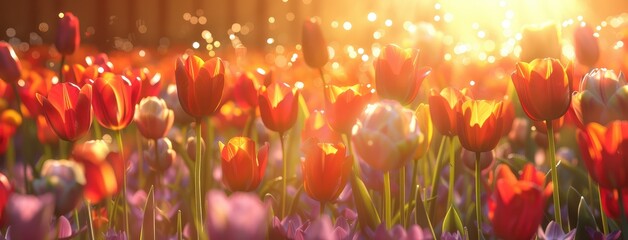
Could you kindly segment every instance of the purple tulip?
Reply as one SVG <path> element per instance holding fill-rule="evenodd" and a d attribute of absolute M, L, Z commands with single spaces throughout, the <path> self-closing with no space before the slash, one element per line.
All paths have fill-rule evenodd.
<path fill-rule="evenodd" d="M 267 224 L 267 209 L 260 199 L 254 194 L 237 192 L 228 197 L 221 191 L 212 190 L 207 194 L 206 201 L 207 219 L 206 217 L 207 231 L 212 239 L 244 239 L 251 240 L 258 239 L 262 240 L 266 238 Z"/>
<path fill-rule="evenodd" d="M 86 181 L 83 169 L 77 162 L 65 160 L 48 160 L 44 162 L 41 172 L 41 178 L 34 181 L 33 184 L 35 190 L 39 195 L 48 192 L 53 194 L 55 198 L 55 215 L 60 216 L 69 212 L 76 208 L 83 196 L 83 189 Z"/>
<path fill-rule="evenodd" d="M 54 211 L 54 196 L 51 194 L 46 194 L 38 196 L 26 195 L 15 193 L 10 197 L 5 210 L 7 216 L 8 224 L 11 228 L 9 235 L 10 239 L 50 239 L 55 233 L 50 223 L 52 219 Z"/>

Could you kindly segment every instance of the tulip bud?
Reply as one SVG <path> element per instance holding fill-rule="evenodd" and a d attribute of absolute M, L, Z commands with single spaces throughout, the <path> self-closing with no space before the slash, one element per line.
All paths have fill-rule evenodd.
<path fill-rule="evenodd" d="M 261 87 L 258 101 L 261 118 L 267 128 L 276 132 L 283 133 L 292 127 L 296 123 L 299 107 L 298 101 L 300 93 L 301 92 L 297 89 L 285 84 L 274 83 L 267 87 Z"/>
<path fill-rule="evenodd" d="M 80 44 L 80 38 L 79 19 L 69 12 L 67 12 L 62 14 L 62 17 L 60 18 L 58 23 L 55 44 L 56 49 L 62 54 L 67 55 L 72 54 L 78 48 Z"/>
<path fill-rule="evenodd" d="M 161 172 L 165 171 L 172 165 L 176 158 L 176 153 L 173 149 L 171 141 L 167 138 L 160 138 L 149 142 L 149 146 L 147 150 L 144 151 L 144 156 L 146 159 L 148 164 L 154 171 Z"/>
<path fill-rule="evenodd" d="M 196 157 L 196 138 L 194 137 L 190 137 L 187 139 L 187 143 L 186 148 L 187 154 L 192 161 L 195 161 Z M 201 155 L 204 155 L 206 147 L 205 146 L 205 142 L 202 137 L 201 140 Z"/>
<path fill-rule="evenodd" d="M 419 66 L 418 59 L 419 51 L 414 49 L 403 49 L 396 45 L 388 45 L 383 48 L 381 55 L 374 63 L 376 76 L 375 75 L 377 93 L 381 98 L 390 99 L 398 101 L 404 105 L 410 104 L 417 96 L 421 85 L 423 81 L 431 72 L 431 68 Z"/>
<path fill-rule="evenodd" d="M 589 67 L 593 67 L 598 60 L 600 55 L 600 51 L 599 47 L 598 40 L 594 35 L 594 30 L 589 26 L 585 25 L 576 28 L 574 32 L 574 45 L 576 58 L 580 63 Z"/>
<path fill-rule="evenodd" d="M 10 44 L 6 42 L 0 42 L 0 79 L 4 80 L 7 84 L 16 84 L 19 79 L 20 79 L 21 75 L 21 65 L 17 56 Z"/>
<path fill-rule="evenodd" d="M 327 45 L 320 26 L 320 21 L 315 18 L 311 18 L 310 20 L 306 20 L 303 25 L 302 32 L 302 46 L 303 56 L 305 60 L 306 64 L 312 68 L 321 68 L 328 62 L 329 58 L 327 49 Z"/>
<path fill-rule="evenodd" d="M 75 209 L 82 199 L 83 195 L 83 188 L 86 182 L 83 167 L 76 162 L 65 160 L 48 160 L 44 162 L 41 172 L 41 178 L 34 181 L 33 184 L 35 191 L 40 195 L 47 192 L 51 192 L 55 199 L 55 216 L 61 216 Z"/>
<path fill-rule="evenodd" d="M 520 59 L 524 62 L 530 62 L 535 59 L 550 58 L 560 59 L 561 57 L 562 50 L 560 42 L 560 31 L 559 26 L 555 23 L 549 23 L 539 26 L 528 26 L 523 28 L 522 35 L 520 42 L 521 50 Z"/>
<path fill-rule="evenodd" d="M 52 219 L 54 211 L 55 201 L 54 197 L 50 194 L 46 194 L 38 196 L 17 194 L 12 194 L 8 201 L 5 210 L 5 214 L 7 215 L 8 225 L 12 227 L 8 234 L 8 239 L 52 239 L 55 233 L 52 229 L 50 223 Z"/>
<path fill-rule="evenodd" d="M 319 143 L 317 139 L 311 139 L 302 145 L 302 151 L 306 154 L 302 165 L 302 170 L 304 177 L 304 187 L 306 194 L 320 202 L 328 202 L 335 201 L 340 193 L 344 190 L 347 181 L 352 168 L 352 161 L 346 154 L 346 149 L 344 144 Z"/>
<path fill-rule="evenodd" d="M 149 139 L 154 139 L 163 138 L 171 128 L 174 122 L 174 112 L 169 108 L 164 100 L 156 97 L 150 96 L 142 99 L 135 109 L 134 120 L 137 124 L 138 129 L 143 136 Z"/>
<path fill-rule="evenodd" d="M 266 168 L 269 144 L 267 142 L 261 147 L 256 156 L 255 146 L 255 142 L 249 138 L 243 137 L 235 137 L 229 140 L 226 145 L 219 141 L 219 146 L 221 154 L 221 164 L 223 175 L 223 183 L 232 191 L 251 191 L 256 189 L 263 178 Z"/>

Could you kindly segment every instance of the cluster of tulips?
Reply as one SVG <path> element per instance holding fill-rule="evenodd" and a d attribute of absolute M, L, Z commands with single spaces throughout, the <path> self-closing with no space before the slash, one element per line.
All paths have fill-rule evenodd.
<path fill-rule="evenodd" d="M 442 76 L 442 70 L 421 65 L 418 50 L 386 45 L 373 63 L 374 74 L 366 81 L 338 81 L 333 74 L 325 74 L 329 56 L 319 21 L 310 19 L 303 24 L 302 47 L 303 68 L 315 69 L 319 76 L 288 69 L 279 76 L 250 71 L 217 57 L 206 60 L 188 51 L 160 72 L 114 64 L 105 53 L 87 57 L 85 63 L 65 63 L 80 45 L 79 20 L 71 13 L 65 13 L 58 23 L 55 47 L 62 59 L 58 72 L 20 59 L 10 44 L 0 41 L 0 148 L 4 167 L 0 177 L 0 214 L 2 238 L 11 239 L 475 239 L 620 239 L 627 239 L 628 162 L 628 86 L 623 75 L 607 69 L 592 68 L 578 80 L 572 63 L 561 64 L 560 54 L 527 46 L 526 36 L 537 33 L 523 32 L 521 62 L 508 66 L 511 78 L 509 92 L 489 94 L 498 98 L 483 99 L 471 89 L 444 88 L 421 92 L 421 84 L 432 75 Z M 576 54 L 578 62 L 592 67 L 599 60 L 597 41 L 587 27 L 576 31 Z M 573 147 L 557 149 L 558 131 L 564 127 L 578 142 Z M 536 146 L 542 156 L 535 161 L 526 160 L 526 151 Z M 531 122 L 535 129 L 532 137 L 528 136 Z M 576 164 L 579 155 L 585 167 Z M 290 78 L 316 79 L 295 81 Z"/>

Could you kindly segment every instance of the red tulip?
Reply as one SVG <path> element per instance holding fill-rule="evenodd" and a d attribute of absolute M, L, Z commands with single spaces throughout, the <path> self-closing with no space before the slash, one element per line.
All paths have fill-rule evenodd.
<path fill-rule="evenodd" d="M 64 65 L 62 73 L 63 73 L 63 77 L 64 81 L 74 83 L 81 87 L 86 84 L 89 84 L 97 78 L 97 77 L 102 74 L 98 72 L 98 66 L 91 66 L 85 67 L 79 64 L 72 65 Z"/>
<path fill-rule="evenodd" d="M 441 134 L 448 136 L 455 136 L 457 132 L 456 113 L 462 102 L 466 97 L 459 90 L 452 88 L 445 88 L 438 93 L 433 88 L 431 91 L 431 95 L 428 99 L 431 118 L 434 125 Z"/>
<path fill-rule="evenodd" d="M 9 141 L 13 136 L 16 132 L 17 128 L 22 124 L 22 118 L 17 111 L 11 109 L 7 109 L 0 114 L 0 155 L 4 154 L 7 150 Z"/>
<path fill-rule="evenodd" d="M 238 107 L 245 109 L 253 109 L 257 107 L 258 103 L 258 82 L 253 74 L 249 73 L 245 73 L 240 75 L 237 79 L 233 87 L 233 96 L 236 103 Z"/>
<path fill-rule="evenodd" d="M 68 55 L 72 54 L 79 47 L 80 43 L 80 36 L 79 19 L 69 12 L 65 12 L 59 20 L 57 28 L 55 43 L 56 48 L 61 54 Z"/>
<path fill-rule="evenodd" d="M 119 130 L 125 128 L 132 120 L 135 112 L 136 100 L 139 96 L 140 89 L 137 85 L 133 86 L 132 84 L 138 84 L 132 82 L 124 76 L 108 74 L 96 79 L 92 85 L 94 89 L 92 101 L 95 115 L 98 122 L 104 127 L 113 130 Z"/>
<path fill-rule="evenodd" d="M 457 130 L 461 145 L 466 149 L 475 152 L 488 152 L 494 149 L 502 136 L 503 120 L 503 115 L 502 102 L 489 101 L 483 100 L 466 100 L 461 106 L 460 110 L 457 114 Z"/>
<path fill-rule="evenodd" d="M 605 126 L 595 123 L 588 124 L 585 131 L 580 131 L 577 138 L 585 165 L 586 165 L 590 175 L 603 188 L 615 189 L 628 188 L 628 122 L 624 121 L 614 121 Z"/>
<path fill-rule="evenodd" d="M 216 111 L 221 101 L 223 93 L 225 68 L 221 58 L 213 58 L 205 62 L 197 56 L 191 55 L 185 61 L 181 58 L 178 59 L 175 70 L 175 74 L 178 94 L 181 105 L 186 112 L 198 120 L 203 117 L 213 115 Z"/>
<path fill-rule="evenodd" d="M 41 111 L 41 106 L 37 100 L 36 95 L 38 93 L 46 96 L 48 92 L 51 87 L 52 83 L 46 79 L 44 80 L 41 75 L 33 71 L 29 71 L 26 75 L 23 86 L 18 85 L 18 91 L 23 105 L 22 112 L 25 117 L 33 118 L 38 115 L 42 114 Z"/>
<path fill-rule="evenodd" d="M 126 70 L 123 74 L 129 79 L 139 81 L 141 86 L 141 90 L 139 95 L 140 99 L 145 98 L 151 96 L 158 96 L 160 91 L 162 87 L 161 74 L 159 73 L 151 73 L 148 68 L 138 68 L 140 69 Z"/>
<path fill-rule="evenodd" d="M 310 20 L 306 20 L 303 25 L 302 32 L 302 46 L 303 56 L 307 65 L 313 68 L 321 68 L 328 62 L 329 58 L 327 47 L 327 45 L 320 26 L 320 21 L 315 18 L 311 18 Z"/>
<path fill-rule="evenodd" d="M 518 180 L 510 169 L 505 165 L 498 166 L 495 186 L 495 190 L 488 203 L 489 209 L 488 216 L 493 225 L 494 234 L 498 237 L 506 239 L 515 239 L 528 240 L 532 238 L 536 232 L 544 216 L 546 200 L 551 196 L 553 188 L 552 182 L 545 186 L 545 173 L 536 170 L 532 164 L 526 164 Z"/>
<path fill-rule="evenodd" d="M 10 182 L 6 176 L 4 174 L 0 173 L 0 222 L 3 222 L 3 214 L 5 207 L 7 204 L 9 198 L 13 191 Z"/>
<path fill-rule="evenodd" d="M 341 142 L 342 140 L 341 136 L 336 132 L 332 130 L 327 121 L 325 115 L 326 113 L 323 111 L 314 110 L 305 121 L 304 126 L 301 132 L 301 141 L 304 142 L 310 138 L 316 138 L 324 142 Z"/>
<path fill-rule="evenodd" d="M 60 139 L 68 141 L 75 141 L 86 135 L 90 128 L 92 121 L 92 108 L 91 104 L 92 98 L 92 85 L 86 85 L 81 88 L 72 83 L 60 83 L 52 86 L 46 98 L 40 94 L 36 94 L 38 100 L 41 105 L 44 114 L 49 124 Z"/>
<path fill-rule="evenodd" d="M 259 148 L 259 151 L 256 157 L 255 143 L 252 139 L 245 137 L 233 137 L 226 145 L 219 141 L 219 146 L 221 154 L 223 177 L 223 183 L 232 191 L 251 191 L 256 189 L 263 178 L 267 162 L 269 145 L 266 142 L 263 147 Z"/>
<path fill-rule="evenodd" d="M 97 203 L 104 198 L 112 195 L 116 193 L 120 184 L 119 179 L 120 179 L 119 170 L 115 168 L 122 165 L 115 163 L 120 161 L 118 153 L 112 153 L 105 142 L 101 140 L 91 140 L 74 146 L 72 153 L 72 159 L 77 162 L 81 163 L 84 167 L 86 180 L 84 190 L 85 197 L 93 203 Z"/>
<path fill-rule="evenodd" d="M 49 124 L 44 115 L 39 115 L 36 122 L 37 126 L 37 136 L 39 141 L 43 144 L 54 144 L 58 142 L 59 138 L 56 134 L 53 129 Z"/>
<path fill-rule="evenodd" d="M 295 124 L 298 114 L 299 107 L 298 102 L 300 91 L 286 84 L 273 83 L 267 87 L 261 87 L 258 101 L 261 117 L 264 124 L 268 129 L 281 133 L 283 133 L 289 129 Z"/>
<path fill-rule="evenodd" d="M 381 56 L 374 62 L 376 77 L 375 75 L 377 94 L 382 98 L 391 99 L 399 102 L 404 105 L 410 104 L 418 94 L 422 81 L 431 73 L 431 68 L 427 67 L 420 67 L 418 63 L 418 50 L 410 49 L 403 49 L 395 45 L 387 45 L 382 51 Z"/>
<path fill-rule="evenodd" d="M 134 119 L 141 134 L 148 139 L 157 139 L 165 137 L 172 126 L 174 122 L 174 112 L 168 108 L 166 102 L 162 99 L 152 96 L 140 100 L 142 101 L 135 107 Z"/>
<path fill-rule="evenodd" d="M 607 216 L 613 219 L 619 220 L 621 216 L 619 205 L 619 201 L 620 201 L 618 192 L 616 189 L 612 189 L 600 188 L 600 198 L 602 205 L 603 209 Z M 624 206 L 628 206 L 628 188 L 625 188 L 621 190 L 622 192 L 622 197 L 621 201 L 623 201 Z M 628 208 L 625 208 L 623 214 L 628 215 Z"/>
<path fill-rule="evenodd" d="M 352 162 L 346 152 L 344 144 L 319 143 L 317 139 L 311 139 L 305 143 L 302 147 L 305 157 L 302 163 L 302 169 L 305 192 L 314 199 L 320 202 L 331 202 L 336 200 L 339 195 L 344 189 L 348 178 L 352 168 Z"/>
<path fill-rule="evenodd" d="M 1 41 L 0 44 L 0 79 L 4 80 L 7 84 L 15 84 L 21 77 L 21 65 L 19 60 L 11 45 L 6 42 Z"/>
<path fill-rule="evenodd" d="M 342 87 L 331 85 L 326 88 L 325 95 L 326 93 L 325 102 L 325 117 L 326 117 L 330 127 L 337 132 L 345 134 L 349 134 L 358 117 L 362 112 L 364 108 L 370 101 L 374 91 L 363 85 L 357 84 L 352 86 Z"/>
<path fill-rule="evenodd" d="M 589 26 L 580 26 L 575 29 L 574 34 L 574 43 L 575 53 L 577 60 L 582 64 L 591 67 L 595 65 L 599 58 L 600 54 L 600 50 L 598 40 L 594 35 L 594 30 Z"/>
<path fill-rule="evenodd" d="M 572 91 L 573 71 L 570 66 L 564 67 L 558 60 L 549 58 L 537 59 L 529 63 L 519 62 L 516 67 L 516 71 L 511 76 L 513 82 L 523 109 L 529 118 L 535 121 L 543 121 L 556 119 L 561 117 L 568 111 L 571 101 Z"/>

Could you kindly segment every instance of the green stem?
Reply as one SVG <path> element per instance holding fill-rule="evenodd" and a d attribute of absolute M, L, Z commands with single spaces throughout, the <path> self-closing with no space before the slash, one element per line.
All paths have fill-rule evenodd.
<path fill-rule="evenodd" d="M 481 200 L 481 186 L 480 182 L 481 174 L 480 164 L 481 152 L 476 152 L 475 173 L 475 201 L 477 228 L 478 239 L 482 239 L 483 232 L 482 231 L 482 217 L 481 219 L 482 214 L 481 205 L 482 207 Z"/>
<path fill-rule="evenodd" d="M 552 180 L 553 186 L 553 195 L 554 213 L 556 221 L 559 226 L 563 227 L 560 209 L 561 208 L 560 204 L 559 189 L 560 191 L 558 180 L 558 175 L 556 163 L 555 150 L 554 130 L 551 120 L 547 120 L 546 123 L 547 133 L 549 144 L 549 161 L 551 169 Z"/>
<path fill-rule="evenodd" d="M 178 210 L 177 215 L 177 234 L 178 240 L 183 240 L 183 232 L 182 223 L 181 210 Z"/>
<path fill-rule="evenodd" d="M 75 208 L 74 211 L 74 219 L 77 227 L 77 231 L 80 231 L 81 226 L 80 228 L 79 213 L 78 208 Z"/>
<path fill-rule="evenodd" d="M 385 225 L 387 230 L 391 229 L 392 225 L 392 204 L 391 199 L 390 178 L 390 173 L 391 172 L 387 171 L 384 174 L 384 207 Z"/>
<path fill-rule="evenodd" d="M 116 133 L 117 142 L 119 147 L 119 152 L 121 160 L 123 164 L 123 187 L 122 194 L 123 198 L 124 220 L 125 229 L 127 237 L 127 239 L 129 239 L 130 233 L 129 220 L 128 216 L 127 191 L 127 164 L 124 155 L 122 135 L 122 130 L 117 130 Z"/>
<path fill-rule="evenodd" d="M 448 199 L 448 206 L 452 206 L 454 203 L 454 198 L 455 178 L 455 160 L 454 153 L 455 155 L 454 142 L 454 137 L 452 136 L 450 137 L 449 138 L 450 142 L 449 147 L 450 151 L 449 158 L 449 166 L 450 164 L 449 173 L 449 180 Z"/>
<path fill-rule="evenodd" d="M 440 173 L 442 170 L 442 158 L 441 154 L 442 154 L 446 138 L 447 137 L 442 137 L 442 138 L 437 155 L 436 160 L 436 164 L 434 168 L 433 177 L 431 183 L 431 187 L 430 198 L 427 200 L 435 198 L 437 196 L 438 188 L 438 181 L 440 177 Z M 436 204 L 428 204 L 428 211 L 427 211 L 429 215 L 433 215 L 432 212 L 434 208 L 432 207 Z"/>
<path fill-rule="evenodd" d="M 95 240 L 96 239 L 94 233 L 93 223 L 91 215 L 91 206 L 89 200 L 88 201 L 86 198 L 84 202 L 87 208 L 87 213 L 88 225 L 90 237 L 91 240 Z"/>
<path fill-rule="evenodd" d="M 63 69 L 65 62 L 65 58 L 66 58 L 65 54 L 62 54 L 60 63 L 59 72 L 59 83 L 63 83 L 64 81 L 63 73 Z"/>
<path fill-rule="evenodd" d="M 625 208 L 624 204 L 623 197 L 622 189 L 620 187 L 618 190 L 617 188 L 619 203 L 619 207 L 621 219 L 622 235 L 624 240 L 628 240 L 628 221 L 626 217 Z"/>
<path fill-rule="evenodd" d="M 15 162 L 15 146 L 13 138 L 9 138 L 8 140 L 7 147 L 6 155 L 5 156 L 7 160 L 8 175 L 8 179 L 12 179 L 14 170 Z M 25 181 L 26 183 L 26 178 Z"/>
<path fill-rule="evenodd" d="M 320 214 L 319 214 L 321 218 L 323 216 L 325 209 L 325 202 L 321 201 L 320 204 Z"/>
<path fill-rule="evenodd" d="M 349 138 L 347 134 L 342 134 L 343 141 L 344 141 L 350 156 L 354 156 L 354 155 L 351 143 Z M 359 176 L 360 176 L 360 171 L 359 162 L 357 158 L 355 158 L 353 162 L 353 170 L 354 170 L 356 175 Z"/>
<path fill-rule="evenodd" d="M 102 132 L 101 127 L 97 120 L 94 118 L 92 123 L 94 134 L 95 139 L 102 139 Z"/>
<path fill-rule="evenodd" d="M 422 158 L 420 159 L 415 159 L 412 173 L 411 178 L 412 176 L 411 186 L 411 190 L 410 195 L 411 193 L 410 199 L 411 204 L 412 202 L 412 206 L 416 206 L 416 202 L 417 186 L 417 181 L 418 175 L 417 177 L 418 171 L 419 161 L 423 159 Z"/>
<path fill-rule="evenodd" d="M 606 220 L 606 215 L 603 209 L 602 202 L 601 190 L 599 186 L 599 184 L 597 188 L 598 191 L 599 203 L 601 218 L 602 219 L 603 231 L 604 235 L 607 235 L 609 231 L 608 224 Z M 621 199 L 620 200 L 621 202 Z"/>
<path fill-rule="evenodd" d="M 399 198 L 400 218 L 400 223 L 404 228 L 405 230 L 406 226 L 406 221 L 405 200 L 405 189 L 406 167 L 404 166 L 400 169 L 399 180 Z"/>
<path fill-rule="evenodd" d="M 197 230 L 197 239 L 199 239 L 204 230 L 202 226 L 202 221 L 201 217 L 202 217 L 201 197 L 200 175 L 202 156 L 201 146 L 202 136 L 201 120 L 197 120 L 195 128 L 196 132 L 196 150 L 194 174 L 194 189 L 195 195 L 194 193 L 195 205 L 195 223 Z"/>
<path fill-rule="evenodd" d="M 324 99 L 326 97 L 325 90 L 327 86 L 325 79 L 324 74 L 322 67 L 318 69 L 319 71 L 319 72 L 321 79 L 323 86 L 322 84 L 323 90 L 323 95 Z"/>
<path fill-rule="evenodd" d="M 249 111 L 249 116 L 247 120 L 247 122 L 243 131 L 243 135 L 247 137 L 251 137 L 252 139 L 251 133 L 251 129 L 252 129 L 255 122 L 256 116 L 255 108 L 252 108 L 250 112 Z"/>
<path fill-rule="evenodd" d="M 282 155 L 283 168 L 282 175 L 282 195 L 281 200 L 282 204 L 281 219 L 283 219 L 286 215 L 286 204 L 287 200 L 286 196 L 287 188 L 287 167 L 288 165 L 285 152 L 286 152 L 283 133 L 280 132 L 279 134 L 281 147 Z"/>
<path fill-rule="evenodd" d="M 213 180 L 213 167 L 214 161 L 213 157 L 214 135 L 214 131 L 213 126 L 211 121 L 211 117 L 207 117 L 207 127 L 206 154 L 205 158 L 208 165 L 207 167 L 201 167 L 200 173 L 202 177 L 202 188 L 202 193 L 204 193 L 208 190 L 212 188 Z M 206 170 L 208 171 L 203 171 L 203 169 Z"/>
<path fill-rule="evenodd" d="M 144 159 L 144 155 L 142 137 L 138 130 L 136 134 L 136 142 L 138 150 L 137 149 L 138 157 L 138 165 L 137 163 L 138 169 L 138 173 L 139 189 L 143 189 L 145 184 L 144 173 L 144 168 L 143 170 L 144 162 L 143 164 Z"/>

